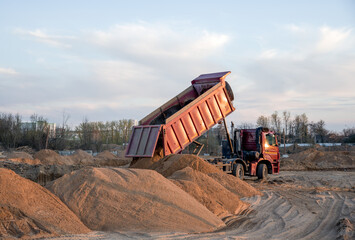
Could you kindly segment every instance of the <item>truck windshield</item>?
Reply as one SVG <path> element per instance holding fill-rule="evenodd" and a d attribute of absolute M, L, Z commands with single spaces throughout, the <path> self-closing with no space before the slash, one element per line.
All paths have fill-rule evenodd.
<path fill-rule="evenodd" d="M 276 146 L 276 144 L 275 135 L 270 133 L 266 134 L 266 144 L 269 146 Z"/>

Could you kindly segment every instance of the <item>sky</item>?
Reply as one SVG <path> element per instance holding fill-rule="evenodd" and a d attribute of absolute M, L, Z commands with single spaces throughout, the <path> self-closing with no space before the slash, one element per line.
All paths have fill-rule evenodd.
<path fill-rule="evenodd" d="M 70 116 L 68 122 L 74 126 L 86 118 L 90 121 L 109 121 L 127 118 L 139 120 L 188 87 L 193 79 L 204 73 L 232 71 L 226 79 L 232 87 L 235 96 L 234 105 L 237 109 L 226 119 L 237 123 L 255 123 L 259 115 L 271 115 L 275 110 L 280 114 L 285 110 L 291 112 L 291 116 L 305 113 L 312 122 L 325 121 L 327 129 L 336 131 L 355 126 L 355 1 L 335 0 L 309 1 L 236 1 L 198 1 L 135 1 L 90 1 L 0 0 L 0 113 L 19 113 L 25 122 L 34 113 L 44 117 L 50 122 L 61 124 L 64 114 Z"/>

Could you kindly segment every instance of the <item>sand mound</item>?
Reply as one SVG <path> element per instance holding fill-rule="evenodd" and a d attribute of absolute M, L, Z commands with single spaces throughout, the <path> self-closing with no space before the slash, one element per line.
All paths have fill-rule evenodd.
<path fill-rule="evenodd" d="M 29 180 L 23 178 L 19 176 L 12 171 L 7 169 L 0 169 L 0 237 L 20 237 L 27 235 L 34 237 L 45 235 L 52 235 L 71 234 L 86 233 L 90 230 L 85 227 L 74 213 L 69 210 L 67 206 L 60 201 L 57 197 L 47 190 L 39 185 Z"/>
<path fill-rule="evenodd" d="M 22 163 L 32 165 L 37 165 L 41 164 L 41 161 L 37 159 L 33 159 L 21 158 L 11 158 L 6 160 L 16 163 Z"/>
<path fill-rule="evenodd" d="M 150 168 L 158 172 L 167 178 L 176 172 L 185 168 L 189 167 L 199 172 L 206 174 L 215 180 L 224 187 L 228 190 L 242 198 L 243 197 L 249 197 L 261 194 L 258 190 L 251 186 L 247 183 L 229 174 L 227 174 L 217 168 L 211 164 L 205 161 L 201 158 L 195 155 L 187 154 L 177 154 L 173 155 L 170 155 L 164 158 L 153 164 Z"/>
<path fill-rule="evenodd" d="M 22 146 L 15 149 L 15 151 L 21 152 L 25 152 L 31 155 L 34 155 L 36 151 L 30 147 L 28 146 Z"/>
<path fill-rule="evenodd" d="M 94 163 L 94 159 L 92 155 L 80 149 L 77 149 L 74 154 L 68 157 L 72 160 L 72 162 L 73 164 L 78 165 L 93 165 Z"/>
<path fill-rule="evenodd" d="M 17 174 L 22 177 L 30 180 L 39 184 L 43 186 L 47 183 L 61 177 L 66 174 L 84 167 L 79 165 L 49 165 L 35 164 L 37 165 L 15 162 L 6 160 L 4 161 L 0 161 L 0 168 L 4 168 L 9 169 L 13 171 Z"/>
<path fill-rule="evenodd" d="M 29 238 L 30 236 L 41 237 L 49 236 L 52 234 L 49 232 L 34 220 L 26 215 L 22 211 L 17 208 L 9 206 L 0 205 L 0 239 L 13 237 L 16 238 Z"/>
<path fill-rule="evenodd" d="M 59 155 L 59 154 L 52 150 L 48 149 L 43 149 L 36 153 L 34 156 L 35 159 L 39 159 L 42 165 L 72 165 L 73 163 L 71 159 L 67 157 Z"/>
<path fill-rule="evenodd" d="M 217 215 L 222 217 L 228 214 L 234 214 L 244 209 L 249 205 L 240 201 L 238 197 L 250 197 L 256 195 L 260 195 L 261 193 L 247 183 L 231 175 L 226 174 L 212 165 L 195 155 L 183 154 L 176 154 L 167 156 L 152 164 L 149 168 L 154 170 L 166 177 L 168 177 L 177 185 L 195 198 L 204 205 L 211 211 Z"/>
<path fill-rule="evenodd" d="M 215 173 L 221 172 L 221 171 L 212 165 L 208 163 L 199 157 L 195 155 L 187 154 L 173 154 L 159 160 L 159 161 L 153 164 L 150 168 L 151 169 L 155 170 L 163 175 L 163 176 L 168 177 L 172 175 L 175 172 L 179 170 L 183 169 L 187 167 L 191 167 L 193 169 L 206 174 Z"/>
<path fill-rule="evenodd" d="M 8 154 L 7 153 L 7 158 L 11 159 L 12 158 L 21 158 L 33 160 L 33 159 L 32 155 L 26 152 L 19 151 L 15 151 L 13 152 L 12 152 Z"/>
<path fill-rule="evenodd" d="M 130 161 L 129 159 L 122 159 L 118 157 L 114 154 L 109 151 L 105 150 L 97 155 L 95 158 L 95 162 L 97 165 L 104 166 L 110 166 L 117 167 L 125 165 L 126 165 L 131 162 Z"/>
<path fill-rule="evenodd" d="M 68 174 L 50 184 L 49 189 L 59 196 L 81 219 L 88 226 L 93 230 L 114 231 L 120 230 L 125 231 L 166 232 L 191 232 L 210 231 L 225 225 L 223 222 L 192 197 L 163 176 L 154 171 L 148 170 L 113 168 L 96 168 L 88 167 Z"/>
<path fill-rule="evenodd" d="M 152 166 L 154 164 L 163 158 L 163 149 L 161 148 L 157 148 L 152 158 L 134 158 L 131 162 L 129 167 L 132 168 L 146 169 L 150 169 Z"/>
<path fill-rule="evenodd" d="M 100 153 L 96 156 L 97 158 L 110 159 L 117 159 L 118 157 L 109 151 L 107 150 L 104 151 Z"/>
<path fill-rule="evenodd" d="M 42 163 L 37 159 L 33 159 L 32 155 L 26 152 L 18 151 L 13 151 L 15 152 L 8 153 L 6 157 L 6 160 L 11 161 L 17 163 L 24 163 L 32 165 L 36 165 Z"/>
<path fill-rule="evenodd" d="M 220 218 L 224 217 L 231 214 L 236 214 L 245 209 L 250 205 L 239 200 L 238 196 L 227 189 L 215 180 L 207 175 L 192 169 L 191 167 L 187 167 L 183 169 L 176 172 L 172 176 L 168 177 L 177 185 L 192 196 Z"/>
<path fill-rule="evenodd" d="M 298 153 L 290 155 L 290 157 L 281 160 L 281 166 L 282 170 L 325 170 L 334 169 L 351 168 L 355 168 L 355 156 L 354 152 L 344 151 L 321 151 L 316 148 L 312 148 L 305 151 Z"/>
<path fill-rule="evenodd" d="M 5 155 L 1 160 L 5 161 L 9 161 L 15 163 L 23 163 L 33 165 L 40 164 L 40 161 L 37 159 L 33 159 L 32 155 L 26 152 L 18 151 L 13 151 L 15 152 L 10 152 L 6 154 Z"/>
<path fill-rule="evenodd" d="M 224 172 L 218 172 L 214 173 L 209 173 L 208 176 L 212 178 L 227 189 L 241 198 L 247 197 L 251 197 L 257 195 L 261 195 L 261 192 L 256 189 L 252 186 L 250 185 L 246 182 L 239 179 L 234 176 L 229 174 L 225 174 Z"/>

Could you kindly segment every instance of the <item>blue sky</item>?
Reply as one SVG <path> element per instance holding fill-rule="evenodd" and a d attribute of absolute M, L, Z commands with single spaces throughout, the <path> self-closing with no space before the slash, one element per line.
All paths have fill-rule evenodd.
<path fill-rule="evenodd" d="M 51 122 L 60 123 L 63 111 L 70 115 L 69 122 L 74 125 L 82 121 L 85 116 L 91 121 L 102 121 L 126 118 L 140 119 L 190 85 L 190 81 L 202 73 L 216 72 L 229 70 L 233 73 L 227 78 L 236 96 L 235 105 L 237 109 L 228 119 L 239 123 L 246 122 L 255 123 L 258 115 L 269 115 L 274 111 L 290 111 L 292 115 L 306 113 L 310 121 L 324 120 L 328 129 L 339 131 L 347 127 L 355 127 L 355 1 L 158 1 L 0 1 L 0 112 L 20 113 L 26 121 L 33 112 L 44 116 Z"/>

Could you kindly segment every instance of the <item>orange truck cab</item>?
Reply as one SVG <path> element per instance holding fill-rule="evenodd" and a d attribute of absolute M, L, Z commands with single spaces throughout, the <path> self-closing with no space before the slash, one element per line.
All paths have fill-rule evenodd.
<path fill-rule="evenodd" d="M 232 138 L 222 142 L 222 158 L 216 159 L 212 162 L 218 166 L 224 171 L 231 173 L 239 178 L 243 179 L 245 175 L 256 176 L 260 179 L 266 178 L 268 174 L 275 174 L 279 173 L 280 165 L 279 161 L 280 157 L 277 139 L 275 134 L 267 128 L 260 127 L 255 129 L 235 129 L 232 134 Z"/>

